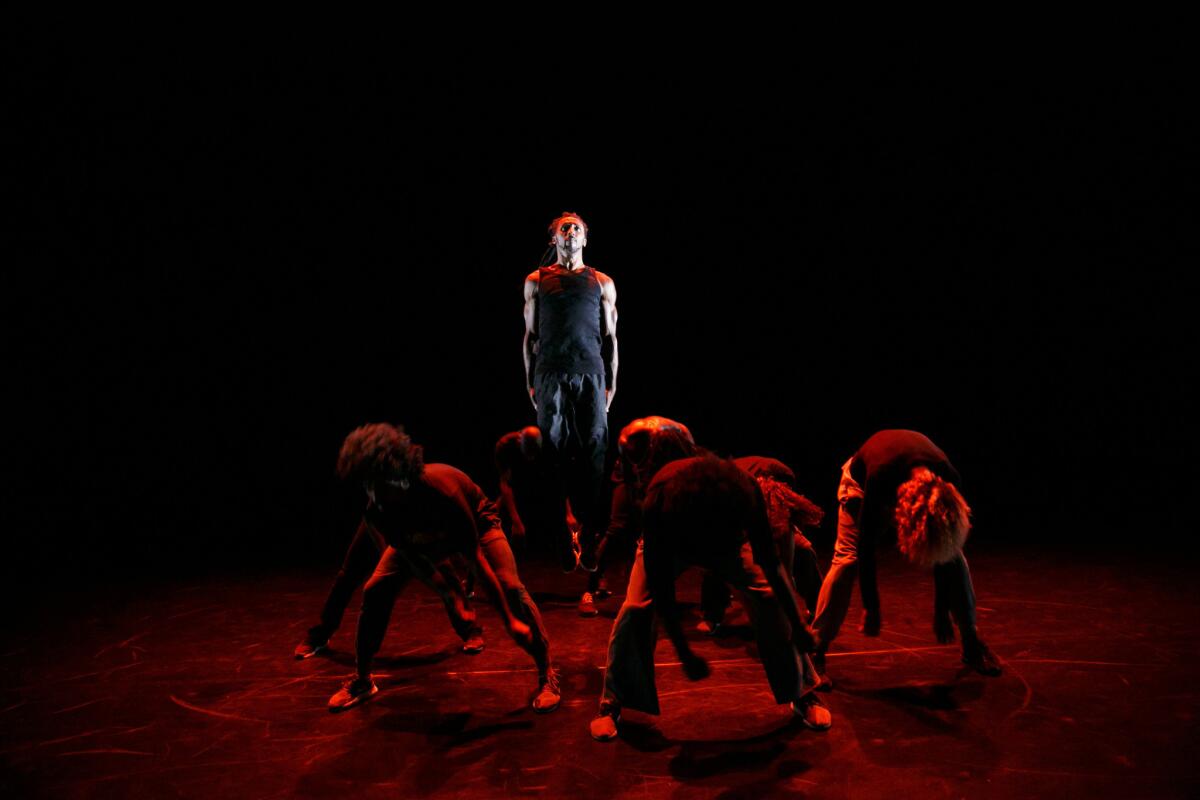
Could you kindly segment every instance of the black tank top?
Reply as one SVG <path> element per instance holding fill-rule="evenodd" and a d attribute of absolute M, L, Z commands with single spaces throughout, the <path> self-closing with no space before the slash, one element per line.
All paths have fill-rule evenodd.
<path fill-rule="evenodd" d="M 535 373 L 605 374 L 602 353 L 602 307 L 600 283 L 594 269 L 587 267 L 575 272 L 556 265 L 539 269 L 537 317 L 538 346 Z"/>

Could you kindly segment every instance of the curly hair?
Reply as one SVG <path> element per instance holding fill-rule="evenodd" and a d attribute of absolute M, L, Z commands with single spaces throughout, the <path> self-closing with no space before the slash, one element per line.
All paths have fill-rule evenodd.
<path fill-rule="evenodd" d="M 911 563 L 927 567 L 947 562 L 954 558 L 965 542 L 970 528 L 970 509 L 962 495 L 953 484 L 939 477 L 926 467 L 918 467 L 913 470 L 909 479 L 898 488 L 895 518 L 899 549 Z"/>
<path fill-rule="evenodd" d="M 424 469 L 423 450 L 419 445 L 414 444 L 402 427 L 384 423 L 373 423 L 358 427 L 346 437 L 339 453 L 336 470 L 340 479 L 366 480 L 385 475 L 397 475 L 411 479 L 420 476 Z"/>
<path fill-rule="evenodd" d="M 814 503 L 793 490 L 786 484 L 768 476 L 762 475 L 756 477 L 764 498 L 771 527 L 773 531 L 790 534 L 790 527 L 794 525 L 802 530 L 810 530 L 816 528 L 824 517 L 824 511 Z"/>

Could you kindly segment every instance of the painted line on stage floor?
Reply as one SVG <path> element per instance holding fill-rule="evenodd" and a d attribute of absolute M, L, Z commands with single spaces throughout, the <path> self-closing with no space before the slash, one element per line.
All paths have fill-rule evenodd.
<path fill-rule="evenodd" d="M 217 717 L 222 718 L 260 723 L 269 725 L 271 721 L 215 711 L 190 704 L 180 699 L 173 695 L 169 695 L 169 699 L 180 707 L 200 713 Z"/>

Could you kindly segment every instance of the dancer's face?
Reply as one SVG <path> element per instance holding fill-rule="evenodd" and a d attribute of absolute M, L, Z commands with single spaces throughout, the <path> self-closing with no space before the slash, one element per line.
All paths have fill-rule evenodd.
<path fill-rule="evenodd" d="M 560 220 L 554 234 L 554 242 L 559 251 L 571 254 L 581 251 L 587 242 L 586 230 L 581 219 L 567 216 Z"/>
<path fill-rule="evenodd" d="M 402 502 L 411 486 L 410 480 L 395 473 L 377 478 L 370 479 L 364 482 L 364 488 L 372 504 L 381 507 Z"/>

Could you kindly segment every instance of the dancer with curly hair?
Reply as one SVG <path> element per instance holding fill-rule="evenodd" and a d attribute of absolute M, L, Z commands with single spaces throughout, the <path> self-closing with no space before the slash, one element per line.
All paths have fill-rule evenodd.
<path fill-rule="evenodd" d="M 825 676 L 825 656 L 847 614 L 855 578 L 859 579 L 864 610 L 861 632 L 877 636 L 882 626 L 875 557 L 878 539 L 894 530 L 899 548 L 910 562 L 933 571 L 935 583 L 934 633 L 939 642 L 948 643 L 954 640 L 954 625 L 958 627 L 962 645 L 962 660 L 968 667 L 984 675 L 997 676 L 1002 670 L 995 656 L 977 634 L 975 596 L 968 565 L 962 551 L 970 526 L 970 509 L 958 488 L 962 479 L 943 451 L 922 433 L 906 430 L 884 430 L 872 435 L 843 466 L 837 497 L 839 504 L 838 531 L 832 565 L 821 586 L 813 627 L 818 642 L 814 660 L 822 677 L 821 689 L 833 686 Z"/>
<path fill-rule="evenodd" d="M 456 557 L 466 563 L 490 596 L 514 641 L 534 659 L 540 679 L 531 704 L 536 712 L 552 712 L 560 702 L 557 674 L 550 661 L 548 638 L 538 609 L 521 581 L 493 501 L 464 473 L 446 464 L 424 464 L 422 451 L 401 428 L 384 423 L 362 426 L 349 433 L 340 452 L 336 471 L 343 480 L 360 482 L 368 498 L 362 521 L 385 541 L 387 546 L 365 587 L 356 640 L 357 675 L 329 700 L 330 711 L 341 711 L 356 705 L 379 691 L 371 678 L 371 663 L 384 638 L 396 596 L 415 577 L 442 594 L 445 604 L 457 606 L 464 618 L 473 622 L 475 612 L 466 606 L 462 581 L 439 581 Z"/>

